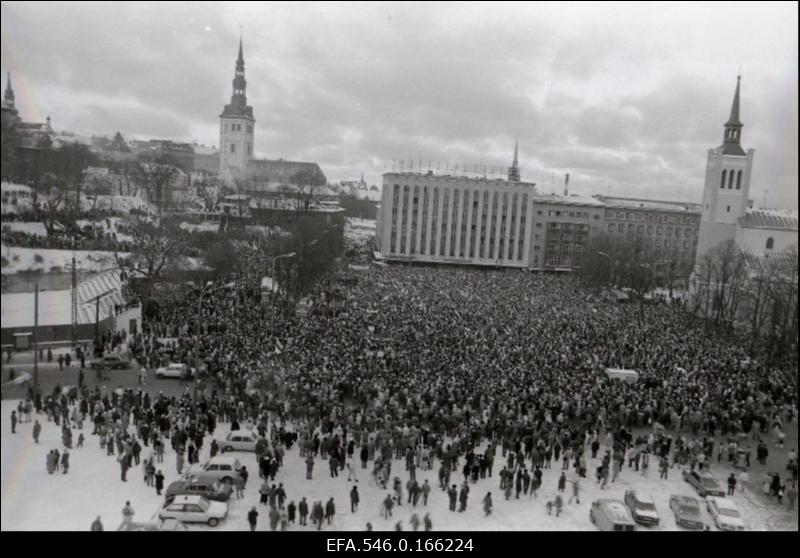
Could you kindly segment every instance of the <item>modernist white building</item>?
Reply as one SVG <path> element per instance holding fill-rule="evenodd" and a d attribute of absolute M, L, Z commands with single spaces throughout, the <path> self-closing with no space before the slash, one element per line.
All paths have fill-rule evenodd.
<path fill-rule="evenodd" d="M 530 244 L 535 187 L 533 183 L 495 179 L 448 176 L 435 176 L 432 172 L 427 174 L 403 173 L 385 173 L 384 177 L 378 237 L 382 254 L 386 259 L 528 268 L 530 264 Z"/>

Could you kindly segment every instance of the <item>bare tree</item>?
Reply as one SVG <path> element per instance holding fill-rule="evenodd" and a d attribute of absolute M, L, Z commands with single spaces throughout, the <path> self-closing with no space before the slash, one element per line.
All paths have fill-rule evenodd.
<path fill-rule="evenodd" d="M 119 268 L 129 277 L 141 278 L 145 284 L 145 292 L 148 296 L 152 297 L 156 285 L 163 280 L 165 270 L 174 265 L 179 265 L 182 259 L 183 248 L 186 244 L 183 231 L 174 223 L 165 219 L 161 219 L 153 221 L 136 215 L 128 215 L 124 221 L 132 238 L 133 252 L 129 254 L 114 253 L 114 257 Z"/>
<path fill-rule="evenodd" d="M 172 199 L 172 194 L 179 176 L 179 170 L 172 162 L 171 158 L 161 153 L 140 155 L 136 171 L 137 175 L 142 187 L 148 198 L 156 207 L 160 215 L 169 207 Z"/>

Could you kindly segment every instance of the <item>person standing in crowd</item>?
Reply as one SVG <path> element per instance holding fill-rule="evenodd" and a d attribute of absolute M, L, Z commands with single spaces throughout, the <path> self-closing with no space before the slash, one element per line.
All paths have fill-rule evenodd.
<path fill-rule="evenodd" d="M 355 484 L 350 492 L 351 509 L 351 513 L 356 513 L 360 498 L 356 485 Z"/>
<path fill-rule="evenodd" d="M 125 505 L 122 510 L 123 522 L 124 523 L 128 524 L 132 522 L 134 514 L 134 510 L 129 501 L 126 501 Z"/>
<path fill-rule="evenodd" d="M 254 505 L 247 515 L 248 522 L 251 532 L 256 530 L 257 520 L 259 514 Z"/>

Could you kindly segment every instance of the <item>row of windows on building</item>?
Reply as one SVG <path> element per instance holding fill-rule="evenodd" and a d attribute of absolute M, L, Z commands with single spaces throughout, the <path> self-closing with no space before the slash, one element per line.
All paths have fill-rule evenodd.
<path fill-rule="evenodd" d="M 737 171 L 733 169 L 723 169 L 721 174 L 720 187 L 722 189 L 730 189 L 734 189 L 734 182 L 735 184 L 735 189 L 740 191 L 742 180 L 742 170 Z"/>
<path fill-rule="evenodd" d="M 575 211 L 548 210 L 547 217 L 566 217 L 576 219 L 584 219 L 589 220 L 591 216 L 589 212 Z M 537 215 L 542 217 L 543 211 L 541 210 L 537 210 Z M 600 216 L 597 214 L 593 215 L 594 220 L 599 220 Z"/>
<path fill-rule="evenodd" d="M 699 222 L 699 215 L 681 215 L 661 214 L 649 212 L 637 211 L 630 212 L 622 211 L 606 210 L 605 215 L 606 219 L 621 219 L 643 221 L 658 223 L 681 224 L 695 224 Z"/>
<path fill-rule="evenodd" d="M 646 229 L 647 235 L 651 235 L 655 232 L 656 235 L 664 235 L 668 237 L 673 236 L 673 227 L 660 225 L 641 225 L 627 224 L 627 233 L 635 232 L 639 234 L 644 234 Z M 683 236 L 687 237 L 696 236 L 699 230 L 695 228 L 688 228 L 682 229 L 679 227 L 674 227 L 674 235 L 679 238 L 683 232 Z M 624 233 L 626 230 L 626 224 L 622 223 L 608 223 L 608 232 L 613 233 Z"/>
<path fill-rule="evenodd" d="M 243 124 L 234 122 L 235 123 L 225 123 L 224 128 L 224 132 L 242 132 L 243 128 Z M 253 125 L 249 124 L 245 126 L 248 133 L 253 133 Z"/>

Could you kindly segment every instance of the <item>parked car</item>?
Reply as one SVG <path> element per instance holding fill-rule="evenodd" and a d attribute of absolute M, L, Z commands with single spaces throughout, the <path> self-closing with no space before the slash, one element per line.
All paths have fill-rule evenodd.
<path fill-rule="evenodd" d="M 167 488 L 165 494 L 166 499 L 170 499 L 180 495 L 201 495 L 213 501 L 228 501 L 232 492 L 232 485 L 217 481 L 203 480 L 196 477 L 172 482 Z"/>
<path fill-rule="evenodd" d="M 248 431 L 237 430 L 231 432 L 223 438 L 217 438 L 217 444 L 219 445 L 221 452 L 236 451 L 255 451 L 258 435 Z"/>
<path fill-rule="evenodd" d="M 131 362 L 116 355 L 109 355 L 93 360 L 90 364 L 90 368 L 95 369 L 101 368 L 108 369 L 125 369 L 131 367 Z"/>
<path fill-rule="evenodd" d="M 697 471 L 684 468 L 682 472 L 683 479 L 694 487 L 701 497 L 714 496 L 725 497 L 726 493 L 717 479 L 708 471 Z"/>
<path fill-rule="evenodd" d="M 622 501 L 610 499 L 598 499 L 593 502 L 590 509 L 590 521 L 603 531 L 635 531 L 635 523 L 628 509 Z"/>
<path fill-rule="evenodd" d="M 184 522 L 195 522 L 206 523 L 210 526 L 216 526 L 219 522 L 227 517 L 228 511 L 228 504 L 223 502 L 211 501 L 203 496 L 195 495 L 183 495 L 177 496 L 171 500 L 166 501 L 159 512 L 159 519 L 164 520 L 169 519 L 173 519 Z"/>
<path fill-rule="evenodd" d="M 737 506 L 732 500 L 724 497 L 709 496 L 707 499 L 707 507 L 717 527 L 722 530 L 740 531 L 745 529 L 745 525 Z"/>
<path fill-rule="evenodd" d="M 681 495 L 670 495 L 670 508 L 674 514 L 677 525 L 688 529 L 701 530 L 705 529 L 705 523 L 702 521 L 699 501 L 695 498 Z"/>
<path fill-rule="evenodd" d="M 157 378 L 184 378 L 191 377 L 192 371 L 186 364 L 180 363 L 171 363 L 166 366 L 158 368 L 155 373 Z"/>
<path fill-rule="evenodd" d="M 655 502 L 652 496 L 642 494 L 634 490 L 629 490 L 625 492 L 624 501 L 630 511 L 635 522 L 647 526 L 655 526 L 659 524 L 660 519 L 655 506 Z"/>
<path fill-rule="evenodd" d="M 194 477 L 201 481 L 220 481 L 225 483 L 232 484 L 235 478 L 238 476 L 242 466 L 237 458 L 226 456 L 216 456 L 203 465 L 197 464 L 191 465 L 184 474 L 184 478 L 187 479 Z"/>

